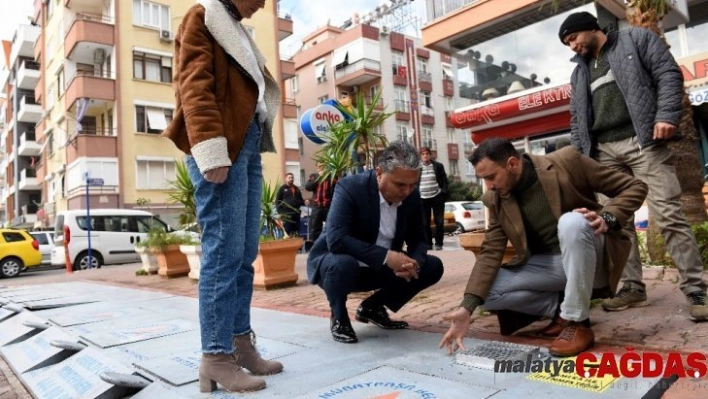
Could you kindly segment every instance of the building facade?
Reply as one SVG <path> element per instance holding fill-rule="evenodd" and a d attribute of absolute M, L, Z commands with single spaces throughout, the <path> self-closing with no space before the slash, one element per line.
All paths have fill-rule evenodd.
<path fill-rule="evenodd" d="M 327 24 L 302 39 L 302 48 L 294 57 L 296 73 L 286 86 L 286 93 L 296 102 L 298 118 L 305 111 L 329 99 L 353 102 L 356 96 L 363 93 L 367 106 L 373 106 L 377 112 L 393 112 L 376 133 L 384 133 L 389 141 L 400 139 L 408 141 L 417 147 L 430 146 L 434 157 L 445 166 L 448 175 L 457 180 L 470 180 L 474 177 L 471 170 L 461 168 L 462 160 L 472 149 L 470 138 L 452 125 L 448 116 L 455 108 L 467 105 L 469 101 L 460 97 L 453 71 L 454 58 L 423 48 L 419 39 L 386 29 L 358 23 L 345 30 Z M 295 175 L 303 180 L 316 170 L 312 157 L 320 147 L 300 134 L 301 168 Z M 370 104 L 378 91 L 381 100 L 376 104 Z M 298 125 L 294 124 L 291 128 L 297 134 Z"/>
<path fill-rule="evenodd" d="M 34 210 L 36 223 L 24 227 L 52 227 L 57 212 L 68 209 L 86 209 L 87 202 L 93 208 L 132 208 L 149 210 L 175 226 L 182 207 L 169 202 L 169 182 L 175 179 L 176 163 L 182 161 L 183 155 L 171 142 L 159 135 L 172 119 L 175 106 L 172 84 L 174 36 L 185 13 L 195 2 L 172 0 L 35 0 L 33 26 L 21 27 L 17 35 L 19 44 L 12 43 L 12 55 L 17 47 L 19 57 L 10 58 L 9 66 L 17 66 L 18 72 L 38 64 L 36 78 L 19 86 L 6 86 L 16 95 L 7 97 L 20 107 L 4 107 L 5 111 L 26 110 L 26 105 L 34 105 L 32 118 L 12 129 L 13 139 L 2 137 L 8 158 L 16 160 L 16 166 L 7 166 L 7 195 L 3 189 L 7 219 L 13 221 L 18 217 Z M 278 42 L 293 33 L 292 21 L 278 16 L 278 2 L 268 0 L 264 9 L 245 22 L 268 61 L 267 66 L 275 77 L 293 70 L 292 62 L 280 62 Z M 277 153 L 263 156 L 265 179 L 274 181 L 282 176 L 286 159 L 282 118 L 278 118 L 273 132 Z M 21 208 L 34 202 L 39 209 Z M 28 150 L 23 150 L 30 142 L 34 145 Z M 29 217 L 25 222 L 35 222 Z"/>
<path fill-rule="evenodd" d="M 42 117 L 42 109 L 35 95 L 35 88 L 41 76 L 39 63 L 35 62 L 33 47 L 40 32 L 40 27 L 20 24 L 14 33 L 12 40 L 3 43 L 4 58 L 2 75 L 0 82 L 5 99 L 0 116 L 2 131 L 0 138 L 0 174 L 2 178 L 2 188 L 0 192 L 0 203 L 4 203 L 3 220 L 5 226 L 32 227 L 37 220 L 37 213 L 42 203 L 41 188 L 36 172 L 41 146 L 36 142 L 35 125 Z"/>
<path fill-rule="evenodd" d="M 548 0 L 522 0 L 518 1 L 484 0 L 469 1 L 429 0 L 426 3 L 429 22 L 422 28 L 423 43 L 425 47 L 453 55 L 458 59 L 456 73 L 461 96 L 470 99 L 474 104 L 456 109 L 452 116 L 452 124 L 464 130 L 478 143 L 486 137 L 499 136 L 514 140 L 517 147 L 523 151 L 542 154 L 553 149 L 557 140 L 567 138 L 569 131 L 570 74 L 576 65 L 569 60 L 574 54 L 558 40 L 557 32 L 562 21 L 572 12 L 587 11 L 597 16 L 600 26 L 610 29 L 623 29 L 629 26 L 625 18 L 625 2 L 617 0 L 597 0 L 593 2 L 558 2 L 560 9 L 553 11 Z M 696 117 L 696 125 L 702 137 L 703 163 L 708 162 L 706 140 L 708 129 L 708 43 L 703 39 L 708 32 L 708 5 L 704 0 L 674 1 L 687 12 L 683 15 L 675 13 L 665 19 L 666 37 L 671 46 L 671 50 L 683 71 L 687 89 L 692 100 Z"/>

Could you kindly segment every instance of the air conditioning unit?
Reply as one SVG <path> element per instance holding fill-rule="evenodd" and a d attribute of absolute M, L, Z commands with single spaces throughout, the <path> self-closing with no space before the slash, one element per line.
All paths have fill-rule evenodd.
<path fill-rule="evenodd" d="M 173 33 L 169 30 L 160 30 L 160 40 L 163 41 L 170 42 L 174 40 Z"/>
<path fill-rule="evenodd" d="M 105 50 L 99 48 L 94 51 L 94 64 L 101 64 L 105 61 L 106 53 L 105 55 Z"/>
<path fill-rule="evenodd" d="M 390 31 L 388 27 L 389 26 L 382 26 L 381 29 L 380 33 L 383 35 L 388 35 Z"/>

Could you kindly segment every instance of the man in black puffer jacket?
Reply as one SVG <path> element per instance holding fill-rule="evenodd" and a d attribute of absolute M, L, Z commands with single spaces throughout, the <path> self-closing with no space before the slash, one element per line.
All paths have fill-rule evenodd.
<path fill-rule="evenodd" d="M 650 211 L 661 231 L 669 252 L 681 275 L 681 288 L 691 305 L 690 314 L 695 321 L 708 321 L 708 307 L 706 303 L 706 285 L 702 279 L 703 266 L 696 240 L 682 213 L 680 200 L 681 190 L 667 141 L 675 135 L 682 112 L 683 76 L 675 60 L 662 40 L 649 30 L 634 28 L 606 34 L 601 30 L 595 17 L 586 11 L 569 15 L 559 29 L 559 39 L 577 55 L 571 60 L 578 64 L 571 77 L 572 96 L 570 105 L 571 121 L 571 142 L 578 149 L 601 163 L 635 176 L 648 184 L 649 194 L 646 199 Z M 634 225 L 630 222 L 626 227 L 633 241 L 633 247 L 623 273 L 624 284 L 615 297 L 603 301 L 603 309 L 610 311 L 619 311 L 630 307 L 646 305 L 646 288 L 642 280 L 642 270 Z"/>

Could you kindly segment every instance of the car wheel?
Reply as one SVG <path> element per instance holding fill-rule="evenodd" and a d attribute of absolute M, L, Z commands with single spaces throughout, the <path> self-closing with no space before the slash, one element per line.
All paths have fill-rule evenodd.
<path fill-rule="evenodd" d="M 88 252 L 83 252 L 78 255 L 74 263 L 73 267 L 74 271 L 81 270 L 85 270 L 89 268 L 89 259 Z M 100 255 L 96 253 L 92 253 L 91 258 L 91 268 L 100 268 L 102 264 L 102 260 Z"/>
<path fill-rule="evenodd" d="M 4 259 L 0 265 L 0 275 L 4 278 L 9 278 L 18 276 L 24 267 L 23 263 L 19 258 L 10 258 Z"/>
<path fill-rule="evenodd" d="M 457 229 L 455 230 L 454 234 L 460 234 L 465 232 L 465 230 L 462 224 L 458 222 L 455 224 L 457 225 Z"/>

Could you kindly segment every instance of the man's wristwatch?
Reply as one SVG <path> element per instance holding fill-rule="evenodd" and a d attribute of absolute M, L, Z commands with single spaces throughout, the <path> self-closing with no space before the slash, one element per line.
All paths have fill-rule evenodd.
<path fill-rule="evenodd" d="M 602 212 L 600 216 L 605 222 L 610 230 L 620 230 L 621 226 L 619 222 L 616 217 L 612 214 L 608 212 Z"/>

